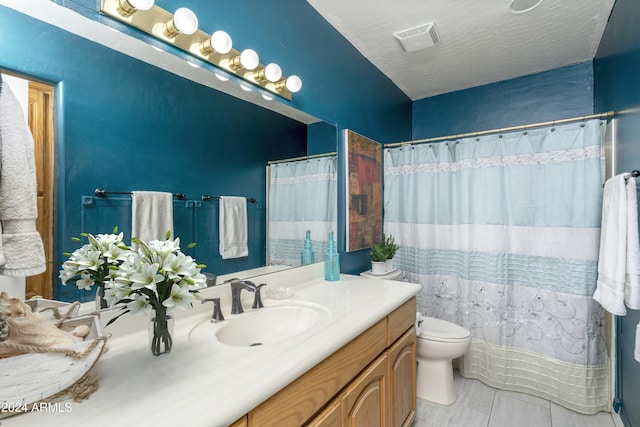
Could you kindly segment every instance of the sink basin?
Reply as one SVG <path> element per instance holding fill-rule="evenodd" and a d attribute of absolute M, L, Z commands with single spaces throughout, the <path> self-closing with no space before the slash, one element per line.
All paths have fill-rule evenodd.
<path fill-rule="evenodd" d="M 212 324 L 207 321 L 200 324 L 193 328 L 188 336 L 191 341 L 204 339 L 214 339 L 213 335 L 221 343 L 232 346 L 246 347 L 273 344 L 307 332 L 328 322 L 330 313 L 321 305 L 286 305 L 267 307 L 247 312 L 227 320 L 219 324 Z"/>

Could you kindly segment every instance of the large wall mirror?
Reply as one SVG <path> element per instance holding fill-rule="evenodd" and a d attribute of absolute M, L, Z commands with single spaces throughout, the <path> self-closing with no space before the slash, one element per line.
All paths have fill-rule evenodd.
<path fill-rule="evenodd" d="M 49 269 L 43 275 L 30 278 L 26 296 L 37 294 L 47 298 L 88 301 L 94 298 L 92 292 L 79 291 L 73 285 L 61 286 L 58 277 L 59 263 L 80 244 L 70 239 L 83 233 L 110 233 L 115 225 L 129 238 L 131 230 L 131 191 L 142 190 L 184 193 L 185 199 L 174 199 L 174 231 L 184 244 L 194 241 L 197 245 L 188 253 L 206 265 L 205 271 L 229 277 L 240 271 L 260 274 L 267 269 L 267 190 L 266 167 L 269 161 L 295 158 L 337 150 L 337 132 L 334 126 L 277 101 L 274 108 L 266 108 L 249 99 L 258 95 L 234 89 L 220 91 L 203 79 L 215 78 L 209 71 L 192 67 L 185 60 L 165 52 L 158 52 L 162 66 L 142 59 L 156 55 L 150 46 L 138 41 L 139 54 L 132 52 L 130 44 L 123 45 L 123 52 L 31 16 L 22 12 L 0 6 L 0 25 L 11 37 L 0 41 L 0 68 L 3 73 L 21 78 L 27 86 L 28 110 L 32 115 L 39 111 L 50 115 L 29 118 L 37 145 L 44 149 L 38 178 L 42 191 L 40 203 L 51 221 L 41 231 L 50 244 Z M 256 201 L 248 204 L 249 257 L 222 260 L 219 250 L 217 198 L 202 200 L 202 196 L 242 196 Z M 96 27 L 92 33 L 112 32 L 100 24 L 82 22 Z M 98 198 L 95 188 L 103 188 L 112 193 Z M 37 56 L 30 53 L 35 45 L 39 47 Z M 302 234 L 299 247 L 305 242 Z"/>

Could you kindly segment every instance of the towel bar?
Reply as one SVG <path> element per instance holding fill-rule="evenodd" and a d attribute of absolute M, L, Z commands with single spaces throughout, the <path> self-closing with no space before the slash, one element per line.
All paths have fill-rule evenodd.
<path fill-rule="evenodd" d="M 220 197 L 221 196 L 202 195 L 201 197 L 202 201 L 208 201 L 212 199 L 219 199 Z M 247 201 L 251 203 L 256 203 L 257 201 L 256 199 L 252 197 L 253 198 L 248 198 Z"/>
<path fill-rule="evenodd" d="M 116 194 L 129 195 L 133 194 L 130 192 L 108 191 L 103 188 L 96 188 L 94 192 L 94 194 L 98 197 L 104 198 L 105 197 L 109 194 Z M 172 195 L 175 197 L 179 200 L 185 200 L 187 196 L 183 193 L 176 193 Z"/>

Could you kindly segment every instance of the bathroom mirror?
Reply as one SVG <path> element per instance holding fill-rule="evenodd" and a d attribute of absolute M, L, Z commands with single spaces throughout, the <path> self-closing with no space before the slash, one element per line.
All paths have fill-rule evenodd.
<path fill-rule="evenodd" d="M 205 271 L 224 276 L 262 274 L 266 265 L 266 206 L 265 167 L 268 161 L 302 156 L 337 149 L 335 127 L 277 100 L 268 109 L 260 93 L 243 91 L 232 81 L 224 91 L 216 89 L 221 84 L 210 70 L 190 66 L 186 59 L 167 52 L 158 51 L 141 41 L 104 46 L 96 38 L 115 32 L 96 23 L 74 23 L 65 18 L 60 22 L 50 22 L 66 12 L 49 0 L 36 14 L 46 15 L 47 19 L 0 6 L 0 26 L 13 35 L 11 39 L 0 40 L 0 69 L 52 87 L 56 94 L 44 104 L 53 111 L 53 150 L 52 223 L 51 231 L 53 246 L 47 277 L 34 277 L 36 281 L 53 280 L 54 295 L 63 300 L 92 300 L 92 293 L 78 293 L 74 286 L 60 287 L 57 273 L 65 252 L 70 252 L 81 245 L 69 239 L 83 232 L 108 233 L 116 226 L 126 233 L 130 220 L 130 198 L 125 193 L 135 190 L 165 191 L 186 194 L 186 201 L 174 200 L 176 233 L 180 224 L 183 247 L 194 240 L 197 244 L 192 253 L 198 261 L 207 264 Z M 250 249 L 250 257 L 222 261 L 218 252 L 216 201 L 202 201 L 201 195 L 236 195 L 257 199 L 248 205 L 251 211 L 250 238 L 261 246 Z M 327 125 L 329 138 L 309 144 L 310 127 Z M 124 194 L 97 198 L 93 191 L 99 187 Z M 26 53 L 33 44 L 41 46 L 38 56 Z M 92 41 L 76 33 L 82 31 L 90 32 Z M 37 292 L 50 299 L 46 292 Z"/>

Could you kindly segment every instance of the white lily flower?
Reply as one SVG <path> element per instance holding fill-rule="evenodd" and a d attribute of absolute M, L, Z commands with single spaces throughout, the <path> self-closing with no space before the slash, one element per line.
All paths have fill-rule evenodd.
<path fill-rule="evenodd" d="M 156 289 L 156 284 L 164 280 L 164 276 L 158 273 L 158 264 L 141 264 L 140 268 L 137 272 L 132 274 L 129 278 L 131 281 L 131 287 L 133 290 L 138 289 L 145 287 L 154 290 Z"/>
<path fill-rule="evenodd" d="M 146 296 L 139 294 L 135 294 L 133 297 L 133 301 L 128 303 L 127 308 L 131 313 L 135 314 L 141 312 L 145 313 L 149 310 L 150 306 L 149 302 Z"/>
<path fill-rule="evenodd" d="M 88 290 L 89 290 L 91 286 L 95 283 L 90 274 L 85 273 L 81 273 L 81 278 L 76 281 L 76 284 L 79 289 Z"/>
<path fill-rule="evenodd" d="M 105 299 L 110 307 L 112 307 L 121 300 L 127 298 L 130 293 L 130 287 L 113 281 L 108 283 L 105 287 Z"/>
<path fill-rule="evenodd" d="M 169 297 L 162 302 L 163 306 L 167 307 L 169 313 L 171 311 L 175 308 L 187 309 L 191 307 L 191 303 L 195 298 L 193 294 L 189 292 L 189 291 L 186 287 L 182 287 L 176 284 L 172 284 L 171 293 Z"/>

